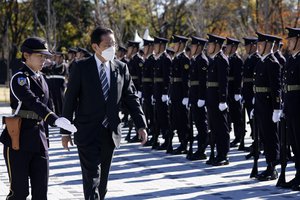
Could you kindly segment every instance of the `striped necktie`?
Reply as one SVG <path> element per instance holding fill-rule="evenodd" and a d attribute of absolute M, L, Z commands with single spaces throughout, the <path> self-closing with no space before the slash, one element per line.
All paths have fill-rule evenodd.
<path fill-rule="evenodd" d="M 102 90 L 105 101 L 107 101 L 109 93 L 109 86 L 108 81 L 105 70 L 105 67 L 103 63 L 101 63 L 100 68 L 100 79 L 102 87 Z M 108 126 L 108 119 L 106 114 L 102 123 L 102 124 L 106 129 Z"/>

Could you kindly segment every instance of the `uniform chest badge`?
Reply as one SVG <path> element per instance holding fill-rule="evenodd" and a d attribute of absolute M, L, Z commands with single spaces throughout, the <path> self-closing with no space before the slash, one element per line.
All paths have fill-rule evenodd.
<path fill-rule="evenodd" d="M 139 67 L 143 67 L 143 64 L 141 63 L 139 63 Z"/>
<path fill-rule="evenodd" d="M 20 86 L 24 86 L 26 83 L 26 78 L 22 77 L 19 77 L 17 80 L 17 81 Z"/>
<path fill-rule="evenodd" d="M 184 69 L 188 70 L 189 69 L 189 65 L 187 64 L 185 64 L 184 67 Z"/>

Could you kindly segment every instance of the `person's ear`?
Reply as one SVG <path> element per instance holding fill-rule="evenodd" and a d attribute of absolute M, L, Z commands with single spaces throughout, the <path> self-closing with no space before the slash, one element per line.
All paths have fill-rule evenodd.
<path fill-rule="evenodd" d="M 26 52 L 23 53 L 25 59 L 28 60 L 30 56 L 30 54 Z"/>

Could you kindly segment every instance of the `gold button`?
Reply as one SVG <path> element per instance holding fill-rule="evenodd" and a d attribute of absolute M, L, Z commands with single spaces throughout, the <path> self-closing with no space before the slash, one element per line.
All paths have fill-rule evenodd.
<path fill-rule="evenodd" d="M 42 97 L 44 97 L 44 94 L 42 94 Z"/>
<path fill-rule="evenodd" d="M 35 123 L 38 125 L 41 123 L 39 122 Z"/>

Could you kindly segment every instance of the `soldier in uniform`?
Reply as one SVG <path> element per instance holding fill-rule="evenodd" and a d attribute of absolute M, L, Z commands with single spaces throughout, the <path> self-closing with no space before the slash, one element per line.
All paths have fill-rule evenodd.
<path fill-rule="evenodd" d="M 155 106 L 155 118 L 156 124 L 153 124 L 154 128 L 156 132 L 153 133 L 153 139 L 154 137 L 152 148 L 159 150 L 166 150 L 170 145 L 172 134 L 169 130 L 170 130 L 169 117 L 168 107 L 169 95 L 170 74 L 171 64 L 171 59 L 166 52 L 166 48 L 168 41 L 167 39 L 159 37 L 154 37 L 154 60 L 155 58 L 153 73 L 154 81 L 153 94 L 153 98 Z M 165 141 L 160 147 L 158 141 L 158 137 L 161 132 Z"/>
<path fill-rule="evenodd" d="M 142 96 L 142 71 L 144 63 L 144 59 L 143 58 L 139 53 L 139 46 L 140 42 L 133 41 L 129 40 L 131 41 L 128 41 L 128 54 L 130 55 L 128 64 L 128 68 L 132 78 L 132 80 L 136 89 L 136 93 L 141 100 Z M 131 137 L 130 142 L 139 142 L 138 136 L 137 132 L 136 134 L 132 139 Z M 132 128 L 132 125 L 130 125 L 130 128 Z"/>
<path fill-rule="evenodd" d="M 245 47 L 246 52 L 248 56 L 245 60 L 243 70 L 243 81 L 242 94 L 244 101 L 244 106 L 247 112 L 250 123 L 251 131 L 252 129 L 252 124 L 253 126 L 252 120 L 250 116 L 250 114 L 253 108 L 253 101 L 254 95 L 253 86 L 254 70 L 257 63 L 260 59 L 260 56 L 257 51 L 257 38 L 255 37 L 244 37 Z"/>
<path fill-rule="evenodd" d="M 257 180 L 262 181 L 273 180 L 278 178 L 278 174 L 275 167 L 278 162 L 279 158 L 279 140 L 277 126 L 277 122 L 279 122 L 281 114 L 282 114 L 280 98 L 281 90 L 281 78 L 280 65 L 272 52 L 273 45 L 276 38 L 273 36 L 257 32 L 258 38 L 258 51 L 262 58 L 257 64 L 255 68 L 254 83 L 254 95 L 255 99 L 254 108 L 254 114 L 256 118 L 257 125 L 260 136 L 261 141 L 264 146 L 264 150 L 267 164 L 267 169 L 258 175 L 257 176 Z"/>
<path fill-rule="evenodd" d="M 55 52 L 55 64 L 48 69 L 50 69 L 49 73 L 46 74 L 46 77 L 49 89 L 50 95 L 52 99 L 54 107 L 54 111 L 60 116 L 62 113 L 62 107 L 64 95 L 65 87 L 65 78 L 67 74 L 66 65 L 64 61 L 63 54 L 60 52 Z"/>
<path fill-rule="evenodd" d="M 155 63 L 153 52 L 153 43 L 154 41 L 150 39 L 143 39 L 144 45 L 144 60 L 145 60 L 142 71 L 142 102 L 143 108 L 147 123 L 148 128 L 149 127 L 150 131 L 148 131 L 149 135 L 153 135 L 153 107 L 151 99 L 152 94 L 153 96 L 153 90 L 152 92 L 153 86 L 153 75 L 154 61 Z M 152 145 L 150 141 L 145 144 L 146 146 L 150 146 Z"/>
<path fill-rule="evenodd" d="M 120 47 L 119 45 L 118 50 L 116 54 L 116 58 L 121 61 L 123 62 L 124 59 L 126 55 L 127 51 L 127 49 L 125 47 L 121 46 Z"/>
<path fill-rule="evenodd" d="M 227 37 L 226 48 L 226 55 L 228 55 L 229 66 L 228 87 L 228 97 L 229 113 L 229 117 L 228 124 L 233 123 L 234 133 L 235 139 L 230 143 L 230 147 L 236 147 L 239 142 L 240 144 L 242 138 L 245 133 L 245 128 L 243 120 L 242 112 L 242 101 L 241 103 L 242 97 L 241 95 L 242 81 L 243 61 L 240 56 L 236 53 L 240 41 L 236 39 Z"/>
<path fill-rule="evenodd" d="M 172 106 L 172 117 L 171 115 L 172 123 L 172 127 L 177 130 L 178 137 L 180 142 L 180 146 L 172 152 L 175 154 L 183 154 L 187 153 L 187 142 L 189 130 L 188 123 L 188 113 L 187 109 L 188 105 L 188 91 L 189 87 L 188 84 L 188 80 L 190 64 L 190 58 L 186 54 L 184 50 L 186 48 L 186 44 L 189 38 L 183 36 L 173 35 L 172 42 L 175 44 L 174 47 L 176 54 L 172 62 L 171 73 L 171 91 L 170 95 Z"/>
<path fill-rule="evenodd" d="M 209 123 L 209 127 L 211 131 L 211 139 L 216 145 L 217 152 L 217 156 L 211 160 L 207 160 L 207 164 L 211 164 L 216 166 L 223 165 L 228 165 L 229 161 L 227 155 L 229 151 L 230 140 L 228 122 L 227 123 L 228 115 L 227 95 L 228 91 L 228 82 L 227 78 L 229 69 L 229 63 L 227 58 L 221 50 L 222 45 L 226 38 L 212 34 L 208 34 L 208 43 L 207 52 L 210 58 L 207 76 L 207 80 L 206 103 L 207 108 Z"/>
<path fill-rule="evenodd" d="M 68 49 L 67 60 L 67 75 L 69 75 L 72 67 L 72 63 L 74 62 L 76 58 L 77 48 L 70 48 Z"/>
<path fill-rule="evenodd" d="M 283 187 L 288 188 L 299 191 L 300 189 L 300 134 L 299 136 L 300 130 L 299 124 L 300 120 L 300 84 L 300 28 L 288 28 L 288 49 L 291 55 L 284 69 L 283 83 L 284 81 L 284 112 L 286 119 L 287 127 L 287 133 L 290 140 L 295 157 L 295 165 L 296 173 L 294 178 L 285 184 L 284 183 Z"/>
<path fill-rule="evenodd" d="M 47 48 L 46 40 L 40 38 L 32 37 L 25 40 L 21 46 L 22 58 L 23 62 L 19 72 L 13 75 L 10 83 L 12 113 L 22 118 L 20 130 L 19 147 L 12 146 L 12 142 L 6 127 L 1 135 L 0 140 L 4 145 L 4 156 L 9 176 L 10 186 L 10 190 L 6 199 L 11 200 L 25 200 L 29 193 L 29 179 L 30 177 L 31 193 L 32 199 L 47 200 L 47 194 L 49 167 L 48 148 L 47 139 L 45 133 L 45 123 L 65 129 L 75 133 L 76 130 L 75 126 L 71 125 L 69 120 L 64 118 L 60 118 L 48 108 L 48 104 L 49 96 L 48 87 L 43 77 L 40 72 L 47 56 L 51 55 Z"/>
<path fill-rule="evenodd" d="M 281 66 L 281 69 L 282 71 L 286 63 L 286 60 L 282 53 L 280 47 L 281 49 L 282 43 L 282 38 L 278 37 L 274 37 L 276 38 L 274 44 L 273 51 L 274 55 L 278 61 Z"/>
<path fill-rule="evenodd" d="M 192 160 L 199 160 L 206 159 L 205 149 L 206 149 L 208 142 L 208 132 L 207 115 L 205 106 L 206 92 L 206 79 L 208 64 L 208 59 L 204 53 L 203 50 L 207 41 L 206 39 L 196 37 L 192 37 L 191 46 L 191 56 L 192 54 L 191 63 L 189 74 L 190 86 L 189 91 L 189 100 L 190 108 L 192 113 L 192 117 L 198 132 L 197 139 L 197 144 L 198 146 L 197 151 L 190 156 L 187 157 L 187 159 Z"/>

